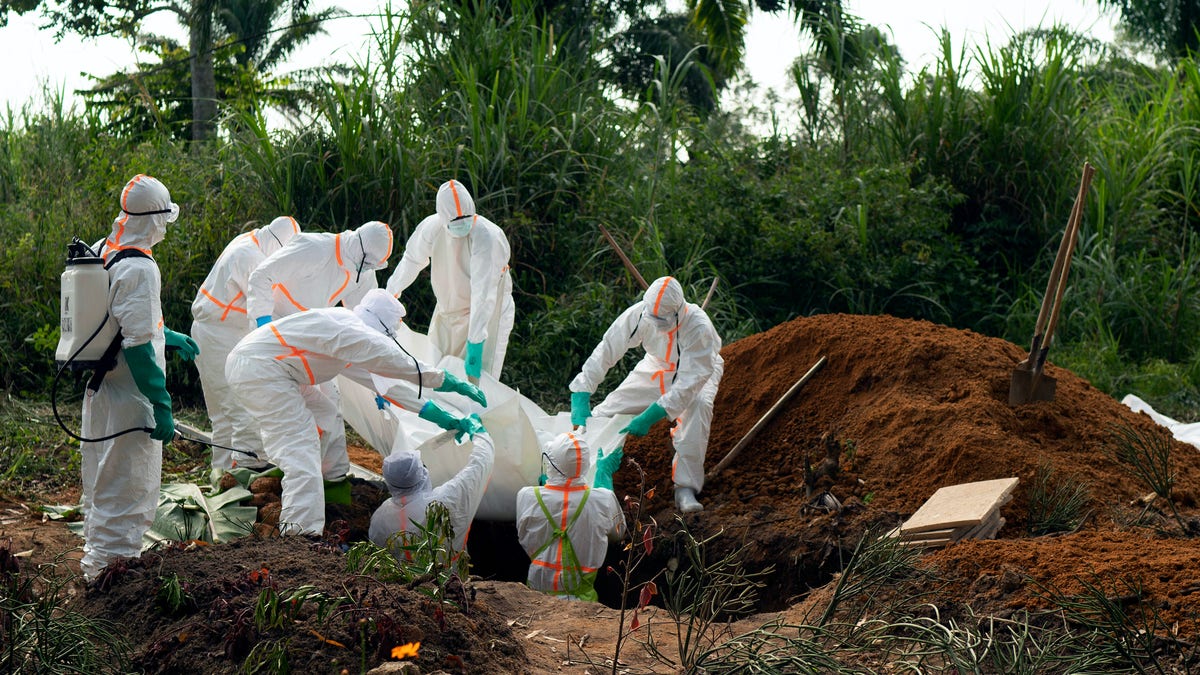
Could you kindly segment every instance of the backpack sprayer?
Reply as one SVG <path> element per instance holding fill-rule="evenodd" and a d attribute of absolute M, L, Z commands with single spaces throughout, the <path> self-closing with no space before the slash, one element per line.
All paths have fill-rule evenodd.
<path fill-rule="evenodd" d="M 106 374 L 115 366 L 122 339 L 119 328 L 108 312 L 109 268 L 125 257 L 150 257 L 135 249 L 124 249 L 115 253 L 107 263 L 97 252 L 76 237 L 68 247 L 66 266 L 60 278 L 60 337 L 55 354 L 57 369 L 51 388 L 51 403 L 55 420 L 68 435 L 81 442 L 103 442 L 138 430 L 149 434 L 153 429 L 146 427 L 134 427 L 98 438 L 86 438 L 69 429 L 60 417 L 57 407 L 57 386 L 64 371 L 93 371 L 86 388 L 94 392 L 98 390 Z M 223 449 L 257 458 L 257 454 L 184 436 L 176 430 L 176 438 Z"/>

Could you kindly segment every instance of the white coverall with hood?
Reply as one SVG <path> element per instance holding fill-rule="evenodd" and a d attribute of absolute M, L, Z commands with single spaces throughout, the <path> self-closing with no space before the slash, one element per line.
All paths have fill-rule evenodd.
<path fill-rule="evenodd" d="M 138 430 L 104 442 L 81 442 L 82 503 L 84 514 L 84 550 L 80 565 L 86 580 L 94 580 L 104 567 L 115 558 L 140 556 L 142 539 L 153 523 L 159 496 L 163 443 Z M 132 428 L 156 427 L 153 408 L 148 398 L 140 392 L 122 350 L 152 343 L 155 363 L 165 374 L 165 344 L 162 309 L 160 300 L 161 280 L 159 268 L 153 258 L 125 257 L 109 267 L 108 313 L 120 328 L 122 340 L 113 369 L 108 372 L 98 390 L 86 392 L 82 409 L 82 437 L 97 438 Z M 116 252 L 131 248 L 151 256 L 152 247 L 164 239 L 167 224 L 175 221 L 179 210 L 160 180 L 140 174 L 129 181 L 121 192 L 120 213 L 116 218 L 100 252 L 107 262 Z"/>
<path fill-rule="evenodd" d="M 325 524 L 323 480 L 343 479 L 350 467 L 345 452 L 323 455 L 319 433 L 337 418 L 337 406 L 317 386 L 342 374 L 366 387 L 375 388 L 371 375 L 402 380 L 427 388 L 441 386 L 446 373 L 405 353 L 385 332 L 397 330 L 404 311 L 397 299 L 377 288 L 353 309 L 325 308 L 295 313 L 257 328 L 238 343 L 227 359 L 226 376 L 231 388 L 259 425 L 267 458 L 283 471 L 280 528 L 282 534 L 321 534 Z M 416 411 L 422 407 L 415 392 L 402 383 L 387 392 L 388 397 Z"/>
<path fill-rule="evenodd" d="M 685 302 L 681 285 L 673 277 L 662 277 L 652 282 L 641 301 L 628 308 L 612 324 L 569 386 L 571 392 L 594 393 L 609 371 L 628 350 L 639 345 L 645 349 L 645 356 L 614 391 L 591 413 L 599 418 L 617 414 L 641 414 L 654 402 L 665 410 L 667 419 L 677 423 L 672 432 L 675 454 L 672 473 L 679 503 L 679 490 L 688 490 L 691 501 L 703 489 L 705 456 L 711 427 L 713 405 L 723 371 L 722 342 L 706 313 L 697 304 Z"/>
<path fill-rule="evenodd" d="M 388 292 L 399 297 L 425 267 L 430 266 L 430 282 L 436 301 L 427 333 L 439 356 L 454 355 L 468 361 L 467 374 L 473 376 L 468 351 L 469 344 L 479 345 L 480 368 L 499 380 L 515 315 L 511 278 L 509 270 L 510 247 L 504 232 L 490 220 L 476 213 L 472 196 L 460 182 L 452 180 L 440 186 L 436 198 L 436 212 L 420 222 L 406 243 L 403 255 L 386 286 Z"/>
<path fill-rule="evenodd" d="M 295 235 L 290 243 L 266 258 L 249 277 L 247 308 L 249 317 L 258 324 L 263 317 L 278 318 L 311 309 L 333 307 L 340 303 L 347 308 L 354 308 L 368 291 L 378 287 L 375 270 L 386 268 L 394 244 L 391 227 L 379 221 L 371 221 L 355 229 L 337 233 L 302 233 Z M 319 385 L 320 393 L 333 404 L 335 417 L 322 426 L 321 442 L 324 455 L 343 455 L 339 463 L 348 461 L 345 436 L 345 424 L 340 411 L 340 398 L 336 383 L 332 379 Z"/>
<path fill-rule="evenodd" d="M 377 545 L 389 549 L 399 558 L 402 554 L 398 548 L 402 538 L 394 536 L 401 532 L 414 533 L 425 523 L 427 506 L 432 502 L 441 502 L 449 512 L 454 532 L 453 550 L 457 552 L 465 550 L 470 526 L 480 505 L 494 467 L 495 453 L 493 441 L 489 434 L 482 432 L 474 435 L 474 445 L 466 464 L 459 472 L 439 486 L 433 487 L 419 452 L 396 452 L 383 459 L 382 475 L 391 495 L 372 515 L 368 534 L 371 541 Z"/>
<path fill-rule="evenodd" d="M 590 467 L 590 451 L 582 435 L 564 432 L 548 443 L 544 457 L 546 484 L 541 487 L 526 486 L 518 492 L 516 502 L 516 525 L 519 542 L 532 560 L 526 581 L 531 588 L 550 594 L 574 599 L 597 601 L 594 585 L 598 571 L 605 559 L 608 543 L 618 541 L 624 536 L 625 520 L 618 501 L 612 489 L 589 487 L 583 479 Z"/>
<path fill-rule="evenodd" d="M 193 321 L 191 335 L 201 349 L 196 361 L 208 414 L 211 422 L 211 440 L 217 445 L 262 455 L 261 439 L 253 420 L 234 397 L 225 378 L 225 364 L 228 354 L 238 342 L 257 326 L 247 310 L 247 292 L 250 275 L 266 258 L 286 245 L 301 229 L 291 216 L 280 216 L 267 225 L 237 236 L 224 249 L 201 286 L 191 306 Z M 260 459 L 213 446 L 211 466 L 215 470 L 229 469 L 236 465 L 256 467 L 266 463 Z"/>

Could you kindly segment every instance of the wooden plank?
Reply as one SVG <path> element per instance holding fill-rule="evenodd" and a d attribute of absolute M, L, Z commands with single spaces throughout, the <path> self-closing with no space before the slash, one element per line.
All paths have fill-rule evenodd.
<path fill-rule="evenodd" d="M 1005 478 L 943 487 L 936 491 L 900 528 L 902 533 L 919 532 L 968 526 L 973 527 L 982 523 L 989 514 L 1010 499 L 1019 479 L 1015 477 Z"/>

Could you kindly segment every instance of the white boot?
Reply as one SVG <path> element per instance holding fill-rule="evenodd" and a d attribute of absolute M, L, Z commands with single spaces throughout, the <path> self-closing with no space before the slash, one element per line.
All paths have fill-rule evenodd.
<path fill-rule="evenodd" d="M 678 510 L 684 513 L 688 513 L 700 511 L 704 508 L 697 500 L 695 490 L 685 487 L 677 487 L 675 490 L 675 502 Z"/>

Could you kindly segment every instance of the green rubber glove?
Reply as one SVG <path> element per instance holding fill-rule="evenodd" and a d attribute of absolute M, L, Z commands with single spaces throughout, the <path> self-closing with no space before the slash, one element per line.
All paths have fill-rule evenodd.
<path fill-rule="evenodd" d="M 483 342 L 468 342 L 466 348 L 465 372 L 468 377 L 479 378 L 481 373 Z"/>
<path fill-rule="evenodd" d="M 590 393 L 586 392 L 571 392 L 571 423 L 575 426 L 583 426 L 591 415 L 590 402 Z"/>
<path fill-rule="evenodd" d="M 445 430 L 460 431 L 459 423 L 459 419 L 432 401 L 427 401 L 417 415 L 421 418 L 431 422 Z"/>
<path fill-rule="evenodd" d="M 625 427 L 620 430 L 620 433 L 628 433 L 637 436 L 644 436 L 655 423 L 667 417 L 666 410 L 657 402 L 652 404 L 644 411 L 629 422 Z"/>
<path fill-rule="evenodd" d="M 543 473 L 538 476 L 538 487 L 545 486 L 549 476 Z"/>
<path fill-rule="evenodd" d="M 171 398 L 165 387 L 165 374 L 155 361 L 155 354 L 152 342 L 148 342 L 137 346 L 124 348 L 123 353 L 137 388 L 152 403 L 155 428 L 150 433 L 151 438 L 166 442 L 172 440 L 175 434 L 175 429 L 171 409 L 172 405 Z"/>
<path fill-rule="evenodd" d="M 348 505 L 352 504 L 351 484 L 348 477 L 339 481 L 323 481 L 325 504 L 335 504 Z"/>
<path fill-rule="evenodd" d="M 178 350 L 179 357 L 185 361 L 192 361 L 199 353 L 199 348 L 196 342 L 189 336 L 164 327 L 164 336 L 167 349 L 171 349 Z"/>
<path fill-rule="evenodd" d="M 486 432 L 480 417 L 476 414 L 472 414 L 458 420 L 458 425 L 459 431 L 455 437 L 457 442 L 462 443 L 464 434 L 472 440 L 477 433 Z"/>
<path fill-rule="evenodd" d="M 603 450 L 599 448 L 595 476 L 593 486 L 599 488 L 613 489 L 613 475 L 619 467 L 623 457 L 623 447 L 618 447 L 616 450 L 608 455 L 604 455 Z"/>
<path fill-rule="evenodd" d="M 486 397 L 480 388 L 468 382 L 461 380 L 448 371 L 444 371 L 444 382 L 434 391 L 443 392 L 451 392 L 458 393 L 469 398 L 482 406 L 487 407 Z"/>

